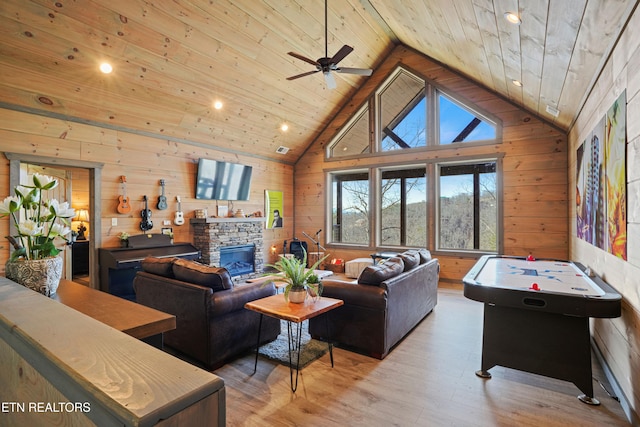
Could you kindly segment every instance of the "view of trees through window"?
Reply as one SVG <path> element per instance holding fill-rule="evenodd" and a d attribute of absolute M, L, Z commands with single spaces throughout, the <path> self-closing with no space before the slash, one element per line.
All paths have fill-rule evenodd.
<path fill-rule="evenodd" d="M 375 92 L 352 116 L 328 146 L 326 156 L 339 160 L 356 159 L 365 156 L 379 156 L 381 165 L 364 170 L 362 165 L 331 173 L 331 203 L 332 231 L 330 243 L 390 247 L 425 247 L 435 242 L 435 250 L 499 252 L 500 244 L 498 227 L 499 219 L 497 159 L 476 158 L 478 145 L 501 142 L 501 123 L 474 105 L 465 103 L 457 94 L 447 92 L 440 85 L 399 66 L 386 79 Z M 408 149 L 412 150 L 412 165 L 407 165 L 407 155 L 396 165 L 392 165 L 392 153 Z M 455 143 L 455 159 L 439 156 L 445 146 L 452 148 Z M 427 200 L 427 194 L 438 194 L 437 200 Z"/>
<path fill-rule="evenodd" d="M 470 250 L 497 251 L 497 205 L 496 182 L 496 162 L 489 162 L 480 164 L 446 165 L 440 166 L 440 199 L 439 248 L 453 250 L 457 249 Z"/>
<path fill-rule="evenodd" d="M 333 176 L 332 185 L 332 193 L 333 197 L 332 206 L 332 241 L 341 243 L 360 244 L 368 245 L 370 233 L 369 216 L 369 176 L 367 172 L 359 172 L 361 173 L 338 174 Z"/>
<path fill-rule="evenodd" d="M 381 228 L 380 233 L 382 245 L 425 247 L 427 243 L 427 235 L 426 170 L 423 166 L 422 168 L 399 170 L 387 170 L 382 172 L 381 191 Z"/>

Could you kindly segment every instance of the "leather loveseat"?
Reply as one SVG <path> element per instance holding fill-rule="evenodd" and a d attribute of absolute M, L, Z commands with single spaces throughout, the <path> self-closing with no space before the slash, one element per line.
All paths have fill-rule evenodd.
<path fill-rule="evenodd" d="M 328 341 L 382 360 L 400 340 L 401 341 L 437 304 L 437 289 L 439 277 L 439 262 L 425 249 L 408 251 L 386 260 L 382 263 L 366 267 L 358 278 L 357 283 L 337 280 L 326 279 L 322 280 L 323 290 L 322 296 L 344 300 L 344 305 L 328 312 L 309 321 L 309 332 L 313 338 Z"/>
<path fill-rule="evenodd" d="M 164 333 L 164 344 L 188 356 L 211 370 L 218 368 L 228 361 L 250 349 L 255 349 L 260 321 L 260 314 L 244 308 L 245 303 L 275 294 L 276 290 L 273 284 L 234 284 L 228 271 L 223 268 L 215 268 L 187 260 L 175 258 L 155 258 L 149 257 L 142 261 L 142 271 L 137 272 L 133 283 L 138 303 L 145 305 L 176 316 L 176 330 Z M 280 323 L 278 319 L 265 316 L 262 322 L 261 344 L 274 340 L 280 334 Z"/>

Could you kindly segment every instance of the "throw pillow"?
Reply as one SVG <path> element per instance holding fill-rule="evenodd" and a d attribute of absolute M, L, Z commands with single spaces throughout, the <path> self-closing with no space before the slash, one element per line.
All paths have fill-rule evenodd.
<path fill-rule="evenodd" d="M 393 257 L 380 264 L 368 266 L 363 270 L 358 279 L 359 284 L 378 286 L 384 281 L 400 274 L 404 271 L 404 261 L 399 257 Z"/>
<path fill-rule="evenodd" d="M 144 258 L 141 262 L 141 264 L 143 271 L 153 274 L 159 275 L 165 277 L 172 278 L 174 277 L 173 270 L 173 265 L 174 261 L 178 259 L 174 257 L 162 258 L 152 257 L 151 256 Z"/>
<path fill-rule="evenodd" d="M 179 259 L 173 263 L 173 272 L 176 279 L 186 282 L 196 284 L 202 286 L 210 287 L 214 292 L 233 288 L 233 282 L 230 274 L 225 268 L 208 266 L 194 261 Z"/>
<path fill-rule="evenodd" d="M 418 252 L 414 250 L 408 250 L 398 256 L 403 259 L 404 265 L 404 271 L 408 271 L 414 268 L 420 264 L 420 256 Z"/>
<path fill-rule="evenodd" d="M 430 251 L 426 249 L 419 249 L 418 252 L 420 256 L 420 264 L 423 264 L 431 260 L 432 258 Z"/>

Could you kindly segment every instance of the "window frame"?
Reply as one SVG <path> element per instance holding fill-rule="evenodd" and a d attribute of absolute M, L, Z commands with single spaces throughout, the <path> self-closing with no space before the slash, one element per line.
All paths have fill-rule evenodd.
<path fill-rule="evenodd" d="M 434 240 L 434 253 L 445 254 L 455 256 L 474 256 L 488 254 L 500 254 L 504 252 L 503 231 L 503 187 L 502 183 L 503 171 L 503 154 L 492 156 L 472 157 L 465 159 L 446 160 L 435 163 L 434 173 L 435 209 L 434 230 L 433 234 Z M 442 167 L 453 166 L 475 165 L 494 161 L 496 170 L 496 235 L 496 251 L 492 251 L 481 249 L 442 248 L 440 243 L 441 213 L 441 191 L 440 180 L 442 176 L 440 172 Z M 478 226 L 478 224 L 474 224 L 474 234 Z"/>

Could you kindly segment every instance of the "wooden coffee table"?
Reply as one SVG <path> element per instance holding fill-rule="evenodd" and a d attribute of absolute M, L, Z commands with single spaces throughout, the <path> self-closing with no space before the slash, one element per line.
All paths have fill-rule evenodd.
<path fill-rule="evenodd" d="M 52 298 L 71 308 L 125 333 L 162 349 L 163 341 L 162 333 L 176 328 L 176 320 L 175 316 L 89 287 L 67 280 L 61 280 L 58 290 Z"/>
<path fill-rule="evenodd" d="M 301 340 L 302 321 L 315 317 L 344 304 L 343 300 L 323 297 L 315 301 L 309 297 L 304 303 L 297 304 L 286 301 L 283 294 L 277 294 L 271 296 L 246 303 L 245 308 L 260 313 L 260 318 L 254 368 L 254 374 L 257 369 L 258 354 L 260 341 L 260 335 L 263 316 L 264 315 L 287 321 L 288 338 L 289 346 L 289 362 L 291 385 L 292 392 L 296 392 L 298 381 Z M 297 352 L 297 357 L 295 371 L 295 385 L 293 378 L 293 369 L 292 352 Z M 328 342 L 332 368 L 333 364 L 332 343 Z M 292 323 L 296 323 L 297 335 L 293 331 Z"/>

